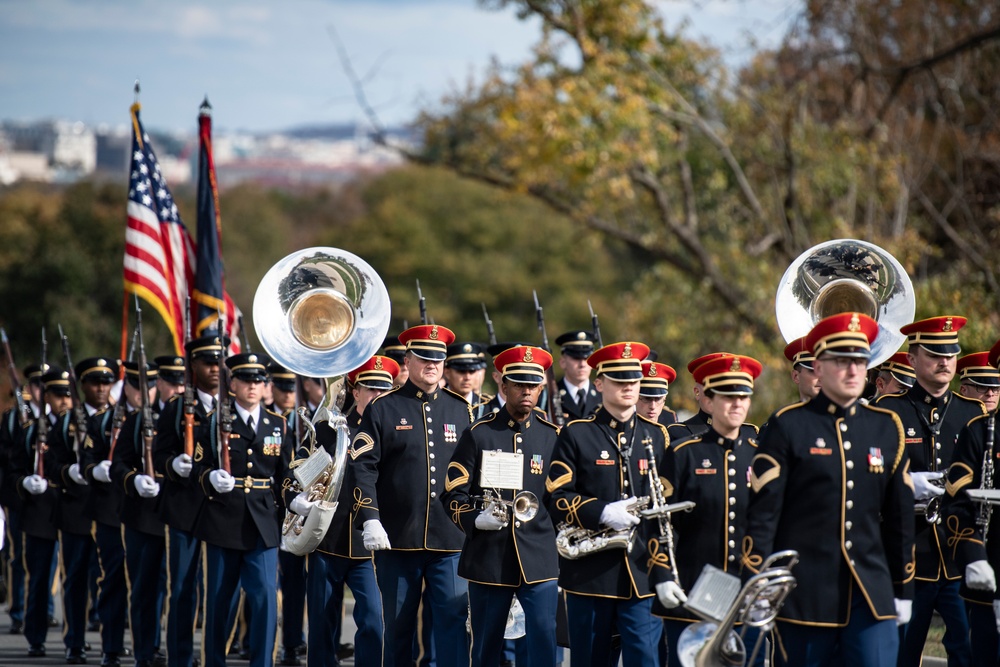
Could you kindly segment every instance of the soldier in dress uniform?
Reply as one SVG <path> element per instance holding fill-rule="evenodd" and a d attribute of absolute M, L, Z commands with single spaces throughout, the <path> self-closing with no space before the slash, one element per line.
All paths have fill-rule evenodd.
<path fill-rule="evenodd" d="M 812 351 L 806 348 L 806 337 L 801 337 L 789 343 L 784 350 L 784 356 L 792 364 L 791 379 L 797 388 L 798 400 L 803 402 L 814 398 L 819 392 L 818 382 L 813 367 Z"/>
<path fill-rule="evenodd" d="M 24 536 L 24 560 L 27 593 L 24 621 L 24 635 L 29 644 L 28 657 L 42 657 L 46 656 L 45 645 L 48 628 L 48 612 L 53 574 L 52 570 L 58 535 L 57 507 L 59 502 L 61 477 L 59 473 L 60 462 L 54 449 L 49 446 L 40 456 L 36 451 L 40 420 L 46 420 L 49 444 L 55 439 L 58 415 L 66 413 L 71 407 L 68 373 L 55 366 L 49 366 L 41 376 L 44 403 L 38 415 L 25 429 L 20 443 L 15 447 L 12 465 L 20 495 Z"/>
<path fill-rule="evenodd" d="M 618 342 L 595 351 L 587 361 L 596 371 L 595 387 L 603 396 L 603 407 L 590 418 L 570 422 L 561 430 L 549 472 L 543 500 L 554 522 L 589 531 L 602 530 L 621 531 L 640 546 L 632 549 L 613 548 L 592 552 L 577 559 L 560 558 L 559 584 L 566 593 L 572 666 L 609 665 L 612 652 L 612 631 L 616 627 L 621 636 L 622 659 L 629 665 L 658 665 L 658 647 L 663 625 L 651 615 L 653 596 L 647 573 L 647 555 L 642 547 L 654 536 L 653 521 L 639 522 L 634 498 L 651 495 L 649 447 L 653 449 L 657 469 L 663 472 L 664 452 L 669 442 L 665 426 L 649 421 L 636 413 L 642 359 L 648 354 L 648 346 L 633 342 Z"/>
<path fill-rule="evenodd" d="M 125 550 L 125 567 L 129 581 L 128 600 L 129 625 L 136 667 L 152 667 L 157 657 L 163 604 L 160 586 L 164 566 L 166 526 L 160 517 L 158 497 L 163 479 L 162 472 L 147 475 L 144 456 L 145 446 L 141 388 L 139 384 L 139 362 L 124 362 L 126 373 L 124 389 L 128 413 L 122 425 L 112 456 L 110 471 L 111 484 L 123 499 L 121 512 L 122 534 Z M 154 429 L 159 416 L 160 406 L 156 401 L 154 387 L 163 383 L 162 373 L 171 373 L 166 382 L 176 384 L 178 377 L 176 367 L 180 366 L 180 384 L 183 384 L 183 358 L 170 356 L 157 357 L 175 368 L 164 371 L 148 361 L 146 372 L 151 384 L 146 388 Z"/>
<path fill-rule="evenodd" d="M 385 339 L 382 349 L 382 354 L 394 360 L 400 366 L 400 371 L 394 380 L 394 385 L 398 387 L 404 385 L 408 376 L 408 370 L 405 368 L 404 359 L 406 351 L 406 346 L 400 342 L 398 335 L 390 335 Z"/>
<path fill-rule="evenodd" d="M 242 353 L 228 357 L 225 362 L 232 376 L 230 389 L 234 397 L 230 404 L 232 419 L 228 448 L 230 470 L 224 469 L 219 450 L 227 444 L 218 442 L 215 425 L 222 416 L 219 407 L 214 411 L 197 445 L 192 475 L 205 494 L 205 502 L 195 524 L 194 535 L 205 543 L 205 616 L 202 661 L 203 667 L 221 667 L 225 665 L 229 632 L 230 605 L 240 587 L 244 590 L 249 611 L 250 664 L 259 667 L 272 664 L 277 626 L 277 557 L 283 515 L 278 502 L 285 503 L 275 482 L 285 478 L 291 460 L 292 438 L 288 437 L 286 420 L 280 415 L 266 410 L 261 402 L 269 357 L 260 353 Z"/>
<path fill-rule="evenodd" d="M 893 355 L 880 366 L 875 381 L 876 392 L 874 398 L 875 399 L 887 394 L 897 394 L 905 392 L 912 387 L 916 377 L 906 352 L 898 352 Z"/>
<path fill-rule="evenodd" d="M 536 499 L 543 496 L 547 469 L 553 453 L 558 429 L 535 412 L 552 356 L 538 347 L 513 347 L 496 356 L 493 364 L 500 373 L 506 401 L 504 408 L 481 419 L 464 432 L 448 467 L 448 480 L 441 501 L 466 536 L 457 573 L 469 581 L 469 592 L 473 666 L 499 667 L 508 613 L 514 594 L 524 609 L 526 637 L 523 653 L 517 664 L 553 666 L 556 662 L 556 618 L 558 595 L 558 564 L 553 523 L 544 507 L 539 507 L 536 515 L 526 519 L 511 515 L 513 510 L 494 501 L 483 507 L 480 500 L 486 492 L 511 503 L 521 490 L 530 491 Z M 515 488 L 483 485 L 486 453 L 498 458 L 497 452 L 505 453 L 521 479 Z"/>
<path fill-rule="evenodd" d="M 986 413 L 982 403 L 952 392 L 948 386 L 955 375 L 957 356 L 960 352 L 957 333 L 966 323 L 965 317 L 943 316 L 918 321 L 902 327 L 900 331 L 908 337 L 908 357 L 916 378 L 914 386 L 902 394 L 888 395 L 879 398 L 875 405 L 897 414 L 903 424 L 916 502 L 928 503 L 944 494 L 944 475 L 954 456 L 954 447 L 961 429 L 973 418 Z M 959 592 L 962 573 L 954 559 L 954 550 L 948 547 L 945 526 L 940 523 L 929 524 L 925 516 L 918 516 L 916 524 L 916 581 L 912 620 L 903 630 L 899 667 L 915 667 L 919 665 L 933 611 L 937 610 L 945 623 L 946 631 L 942 642 L 954 664 L 969 665 L 971 653 L 967 615 Z"/>
<path fill-rule="evenodd" d="M 988 414 L 974 418 L 961 432 L 952 464 L 947 473 L 946 493 L 942 510 L 955 558 L 964 575 L 961 593 L 968 611 L 973 666 L 991 666 L 1000 663 L 1000 600 L 997 595 L 996 572 L 1000 564 L 1000 521 L 993 518 L 996 506 L 985 506 L 973 501 L 966 492 L 973 489 L 996 489 L 1000 463 L 995 409 Z M 980 383 L 989 372 L 978 353 L 962 358 L 970 361 L 964 368 L 973 368 Z M 987 354 L 985 365 L 997 372 L 997 366 L 1000 362 L 1000 340 Z"/>
<path fill-rule="evenodd" d="M 594 350 L 595 337 L 591 331 L 575 330 L 564 333 L 556 338 L 555 344 L 561 347 L 559 361 L 560 368 L 563 372 L 563 376 L 557 383 L 565 421 L 588 418 L 601 406 L 601 395 L 590 380 L 591 368 L 586 361 Z"/>
<path fill-rule="evenodd" d="M 750 495 L 749 470 L 758 445 L 754 439 L 742 440 L 741 428 L 749 408 L 755 380 L 763 369 L 759 361 L 745 356 L 721 356 L 696 368 L 694 376 L 710 404 L 713 420 L 707 431 L 680 442 L 673 441 L 667 451 L 662 474 L 667 480 L 663 487 L 666 503 L 692 501 L 697 504 L 692 511 L 675 514 L 671 520 L 677 534 L 675 542 L 676 564 L 659 555 L 662 545 L 652 541 L 650 577 L 658 597 L 652 613 L 663 618 L 669 653 L 668 664 L 678 665 L 677 640 L 689 623 L 700 619 L 680 607 L 706 564 L 738 575 L 740 568 L 739 556 L 746 525 L 746 512 Z M 744 640 L 752 646 L 755 638 L 748 635 Z"/>
<path fill-rule="evenodd" d="M 664 404 L 669 391 L 669 386 L 676 378 L 676 371 L 668 365 L 647 359 L 641 363 L 643 376 L 640 381 L 639 396 L 637 407 L 638 412 L 649 420 L 668 426 L 678 421 L 676 413 Z"/>
<path fill-rule="evenodd" d="M 154 362 L 157 366 L 158 372 L 156 386 L 157 401 L 154 410 L 157 414 L 161 413 L 167 404 L 174 395 L 182 394 L 184 390 L 185 374 L 185 360 L 183 356 L 164 355 L 155 357 Z"/>
<path fill-rule="evenodd" d="M 477 406 L 485 400 L 480 393 L 481 387 L 481 373 L 487 366 L 484 356 L 485 349 L 482 344 L 471 342 L 457 342 L 448 346 L 444 367 L 444 375 L 448 388 L 455 393 L 461 395 L 473 406 Z"/>
<path fill-rule="evenodd" d="M 672 424 L 667 428 L 672 442 L 679 442 L 706 431 L 711 427 L 713 420 L 711 412 L 712 401 L 705 395 L 702 385 L 695 379 L 693 387 L 693 392 L 699 407 L 699 411 L 684 421 Z M 713 352 L 697 358 L 688 363 L 687 370 L 694 377 L 698 368 L 702 365 L 715 359 L 725 356 L 736 356 L 728 352 Z M 745 442 L 758 437 L 758 428 L 752 424 L 746 423 L 741 427 L 740 436 Z"/>
<path fill-rule="evenodd" d="M 95 537 L 101 572 L 97 610 L 101 625 L 102 649 L 102 667 L 114 667 L 120 666 L 120 656 L 124 651 L 124 636 L 128 606 L 125 564 L 125 552 L 122 540 L 122 494 L 119 486 L 112 484 L 110 449 L 113 436 L 114 408 L 107 407 L 90 418 L 82 459 L 83 472 L 91 488 L 87 503 L 87 514 L 95 523 Z M 139 362 L 124 362 L 125 378 L 118 401 L 125 401 L 125 409 L 133 411 L 141 407 L 141 390 L 152 395 L 158 376 L 157 365 L 146 363 L 147 388 L 139 387 Z"/>
<path fill-rule="evenodd" d="M 159 496 L 161 517 L 168 528 L 167 551 L 169 591 L 167 605 L 167 654 L 169 667 L 191 667 L 194 659 L 193 639 L 197 601 L 197 573 L 201 544 L 194 534 L 195 523 L 204 501 L 204 495 L 191 474 L 194 463 L 193 457 L 185 453 L 185 420 L 183 395 L 176 395 L 165 406 L 158 419 L 154 444 L 154 460 L 156 472 L 164 475 Z M 229 346 L 229 339 L 210 334 L 189 341 L 185 346 L 193 380 L 195 397 L 193 438 L 195 442 L 205 440 L 201 431 L 208 426 L 208 414 L 214 409 L 219 388 L 219 363 L 224 345 Z"/>
<path fill-rule="evenodd" d="M 456 574 L 463 536 L 438 500 L 445 487 L 446 468 L 460 436 L 472 421 L 471 406 L 460 396 L 438 386 L 448 345 L 456 338 L 450 330 L 439 325 L 420 325 L 404 331 L 398 338 L 408 347 L 403 365 L 409 370 L 408 383 L 373 400 L 365 411 L 359 431 L 352 441 L 351 456 L 356 478 L 355 496 L 366 548 L 377 551 L 374 560 L 385 611 L 385 664 L 401 666 L 412 664 L 413 645 L 422 581 L 426 583 L 431 602 L 436 658 L 441 667 L 469 664 L 468 642 L 464 627 L 467 614 L 467 586 Z"/>
<path fill-rule="evenodd" d="M 989 351 L 985 351 L 966 355 L 958 359 L 956 368 L 960 384 L 957 392 L 964 397 L 981 401 L 986 408 L 987 412 L 995 412 L 1000 396 L 1000 371 L 989 363 Z"/>
<path fill-rule="evenodd" d="M 315 551 L 309 555 L 308 588 L 309 620 L 309 664 L 319 667 L 336 667 L 343 650 L 339 645 L 343 595 L 334 594 L 346 584 L 351 589 L 355 602 L 353 615 L 357 628 L 352 651 L 357 664 L 382 665 L 383 616 L 381 598 L 376 579 L 371 552 L 364 547 L 362 531 L 354 519 L 358 509 L 354 495 L 355 487 L 352 468 L 348 467 L 338 499 L 338 504 L 325 537 Z M 347 419 L 352 434 L 356 433 L 365 410 L 374 398 L 393 388 L 393 381 L 400 368 L 390 357 L 376 355 L 348 374 L 348 380 L 352 383 L 355 405 Z M 307 492 L 303 491 L 291 500 L 290 510 L 307 517 L 317 502 L 308 500 Z M 332 456 L 335 442 L 332 437 L 323 444 Z M 302 448 L 297 457 L 306 458 L 310 453 Z M 292 478 L 290 473 L 285 484 L 290 485 Z"/>
<path fill-rule="evenodd" d="M 752 489 L 741 559 L 744 577 L 757 573 L 765 558 L 780 550 L 795 549 L 801 558 L 794 571 L 798 585 L 790 594 L 778 617 L 779 664 L 808 666 L 837 664 L 895 666 L 899 637 L 896 626 L 909 617 L 913 585 L 913 496 L 902 424 L 893 413 L 858 402 L 865 388 L 871 341 L 878 335 L 878 324 L 866 315 L 847 312 L 820 320 L 807 336 L 821 390 L 815 398 L 782 408 L 771 417 L 753 461 L 750 480 Z"/>

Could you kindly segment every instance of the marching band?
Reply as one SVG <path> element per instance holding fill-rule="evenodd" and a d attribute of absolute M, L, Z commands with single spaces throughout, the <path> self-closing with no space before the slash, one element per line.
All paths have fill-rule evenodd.
<path fill-rule="evenodd" d="M 741 641 L 770 647 L 753 656 L 754 664 L 918 666 L 933 612 L 944 619 L 949 665 L 996 665 L 1000 659 L 1000 536 L 991 522 L 994 494 L 1000 346 L 960 357 L 961 315 L 945 315 L 890 323 L 861 300 L 842 311 L 818 312 L 784 347 L 798 400 L 777 409 L 760 429 L 746 422 L 756 378 L 770 370 L 749 356 L 710 349 L 688 365 L 700 411 L 683 421 L 665 403 L 676 372 L 640 341 L 601 343 L 599 329 L 560 334 L 555 352 L 527 343 L 464 343 L 446 326 L 425 322 L 386 339 L 387 321 L 351 320 L 363 344 L 341 331 L 322 331 L 355 295 L 336 295 L 313 275 L 295 282 L 317 292 L 291 294 L 289 311 L 317 318 L 290 327 L 307 338 L 305 362 L 260 336 L 268 351 L 228 355 L 229 339 L 213 332 L 185 342 L 185 354 L 146 360 L 139 335 L 140 358 L 91 357 L 64 370 L 45 358 L 23 369 L 24 388 L 6 349 L 18 401 L 0 421 L 1 500 L 7 513 L 11 634 L 24 633 L 28 658 L 46 656 L 53 577 L 61 576 L 65 662 L 85 665 L 88 605 L 100 618 L 100 665 L 225 666 L 239 623 L 249 628 L 239 647 L 253 665 L 337 665 L 352 653 L 357 665 L 546 666 L 562 664 L 564 646 L 574 667 L 742 664 L 717 653 L 720 641 L 685 644 L 696 621 L 709 619 L 700 577 L 720 576 L 737 590 L 770 566 L 772 554 L 792 553 L 794 582 L 729 604 Z M 354 646 L 339 639 L 345 586 L 353 597 Z M 334 355 L 346 345 L 352 356 L 335 367 L 310 367 L 309 354 Z M 96 598 L 88 590 L 88 566 L 94 547 L 101 573 Z M 482 393 L 487 368 L 497 384 L 497 396 Z M 821 302 L 826 281 L 810 285 L 808 299 Z M 300 305 L 313 296 L 325 300 L 315 308 Z"/>

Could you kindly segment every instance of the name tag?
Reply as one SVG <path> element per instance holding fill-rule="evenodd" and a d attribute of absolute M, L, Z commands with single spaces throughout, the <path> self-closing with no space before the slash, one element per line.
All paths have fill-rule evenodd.
<path fill-rule="evenodd" d="M 923 438 L 908 438 L 904 439 L 905 444 L 918 444 L 923 442 Z"/>
<path fill-rule="evenodd" d="M 398 431 L 403 430 L 410 430 L 414 429 L 412 425 L 398 425 L 394 428 Z"/>
<path fill-rule="evenodd" d="M 717 470 L 713 468 L 695 468 L 695 475 L 713 475 L 717 474 Z"/>
<path fill-rule="evenodd" d="M 814 448 L 810 448 L 809 453 L 812 455 L 831 455 L 833 450 L 829 448 L 812 447 Z"/>
<path fill-rule="evenodd" d="M 599 466 L 616 466 L 616 461 L 611 459 L 595 459 L 595 464 Z"/>

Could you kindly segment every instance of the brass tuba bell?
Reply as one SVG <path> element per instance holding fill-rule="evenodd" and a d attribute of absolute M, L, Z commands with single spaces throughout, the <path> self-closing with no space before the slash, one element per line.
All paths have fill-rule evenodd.
<path fill-rule="evenodd" d="M 888 252 L 876 245 L 855 239 L 838 239 L 816 245 L 801 254 L 786 270 L 779 284 L 775 299 L 777 321 L 783 338 L 789 342 L 806 335 L 819 320 L 843 312 L 857 312 L 868 315 L 878 322 L 880 332 L 872 345 L 869 367 L 876 367 L 897 351 L 906 339 L 899 328 L 913 321 L 915 310 L 915 300 L 911 282 L 901 264 Z"/>

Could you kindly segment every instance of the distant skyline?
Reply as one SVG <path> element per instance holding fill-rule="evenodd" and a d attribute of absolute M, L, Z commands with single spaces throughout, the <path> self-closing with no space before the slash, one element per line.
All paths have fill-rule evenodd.
<path fill-rule="evenodd" d="M 272 131 L 307 125 L 364 121 L 340 62 L 329 30 L 334 28 L 360 76 L 370 75 L 365 90 L 385 124 L 396 125 L 412 120 L 420 107 L 435 107 L 442 96 L 471 80 L 478 81 L 493 57 L 507 66 L 525 62 L 539 36 L 539 21 L 519 21 L 512 10 L 486 11 L 473 0 L 295 0 L 281 3 L 265 0 L 172 1 L 134 0 L 0 0 L 0 120 L 64 119 L 92 124 L 126 125 L 134 80 L 140 78 L 143 121 L 146 127 L 172 131 L 195 131 L 198 108 L 206 93 L 214 108 L 215 127 L 220 130 Z M 688 18 L 687 36 L 709 39 L 731 63 L 743 61 L 749 52 L 745 32 L 751 32 L 759 45 L 772 46 L 780 40 L 801 0 L 706 0 L 698 2 L 658 1 L 670 28 Z"/>

